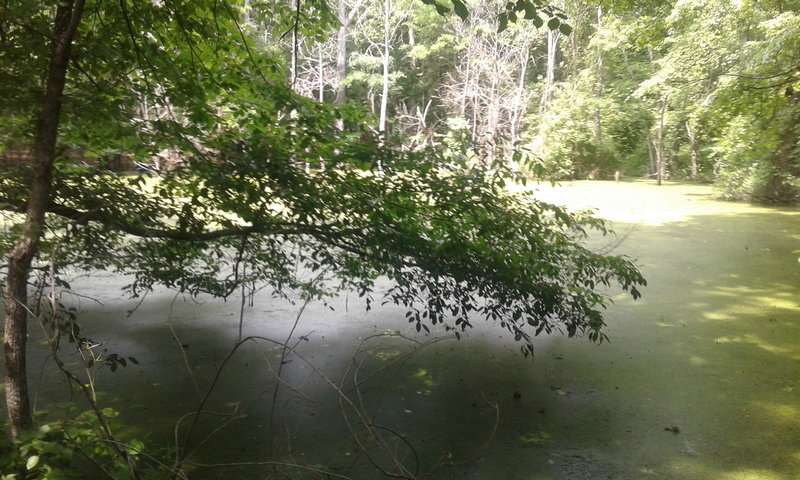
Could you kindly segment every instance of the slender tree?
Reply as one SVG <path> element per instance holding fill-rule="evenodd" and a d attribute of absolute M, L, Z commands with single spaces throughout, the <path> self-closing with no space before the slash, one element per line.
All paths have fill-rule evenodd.
<path fill-rule="evenodd" d="M 27 318 L 27 289 L 32 260 L 38 251 L 40 242 L 45 226 L 45 214 L 50 203 L 53 165 L 56 157 L 56 146 L 61 113 L 61 107 L 71 56 L 72 46 L 85 6 L 85 0 L 72 0 L 58 3 L 52 27 L 51 42 L 46 79 L 31 149 L 32 170 L 22 232 L 8 258 L 7 272 L 4 288 L 5 325 L 4 329 L 5 385 L 6 404 L 12 436 L 16 436 L 32 425 L 32 419 L 26 372 Z"/>

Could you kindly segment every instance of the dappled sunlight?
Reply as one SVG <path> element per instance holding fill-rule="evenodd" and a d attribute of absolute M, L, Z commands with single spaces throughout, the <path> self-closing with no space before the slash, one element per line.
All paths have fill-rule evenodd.
<path fill-rule="evenodd" d="M 552 436 L 548 432 L 542 431 L 533 432 L 519 436 L 519 440 L 523 445 L 530 446 L 540 446 L 548 443 L 552 441 Z"/>
<path fill-rule="evenodd" d="M 731 321 L 736 319 L 735 315 L 718 312 L 703 312 L 702 315 L 703 318 L 714 321 Z"/>
<path fill-rule="evenodd" d="M 704 366 L 708 364 L 709 363 L 705 358 L 698 356 L 691 356 L 689 359 L 689 364 L 693 366 Z"/>
<path fill-rule="evenodd" d="M 755 334 L 746 334 L 739 336 L 722 336 L 715 339 L 715 343 L 720 344 L 724 344 L 735 343 L 751 345 L 755 346 L 763 350 L 774 354 L 785 355 L 793 359 L 800 360 L 800 346 L 796 346 L 792 341 L 792 347 L 777 345 L 766 340 Z"/>
<path fill-rule="evenodd" d="M 791 288 L 781 285 L 774 285 L 770 288 L 755 288 L 740 284 L 734 286 L 718 285 L 712 288 L 704 287 L 703 294 L 712 299 L 717 299 L 712 303 L 706 303 L 694 302 L 689 305 L 701 311 L 700 317 L 703 321 L 716 322 L 743 322 L 763 326 L 765 322 L 775 322 L 777 318 L 800 314 L 800 306 L 795 287 Z"/>
<path fill-rule="evenodd" d="M 763 400 L 760 400 L 753 403 L 753 406 L 778 425 L 784 425 L 787 423 L 800 423 L 800 408 L 794 405 Z M 784 392 L 789 393 L 795 387 L 784 387 Z"/>
<path fill-rule="evenodd" d="M 762 469 L 744 469 L 736 471 L 720 473 L 719 480 L 785 480 L 786 477 L 771 471 Z"/>
<path fill-rule="evenodd" d="M 672 471 L 681 475 L 679 478 L 708 478 L 716 480 L 788 480 L 786 476 L 766 469 L 754 469 L 746 468 L 727 471 L 714 468 L 708 465 L 703 464 L 701 460 L 687 459 L 681 459 L 672 462 Z"/>
<path fill-rule="evenodd" d="M 745 298 L 754 308 L 758 308 L 761 312 L 764 307 L 794 309 L 800 311 L 800 299 L 794 298 L 794 292 L 780 292 L 773 288 L 768 289 L 751 287 L 744 285 L 738 285 L 735 287 L 717 286 L 707 294 L 714 296 L 723 296 L 735 298 Z"/>
<path fill-rule="evenodd" d="M 431 373 L 427 369 L 423 368 L 419 368 L 412 376 L 413 378 L 422 383 L 425 387 L 432 388 L 438 386 L 439 382 L 432 377 Z"/>

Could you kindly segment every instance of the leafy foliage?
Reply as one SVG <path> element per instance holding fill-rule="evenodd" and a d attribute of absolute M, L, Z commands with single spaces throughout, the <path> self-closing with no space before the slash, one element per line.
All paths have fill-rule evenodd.
<path fill-rule="evenodd" d="M 89 411 L 78 413 L 74 404 L 63 404 L 64 408 L 71 412 L 72 417 L 62 421 L 44 423 L 12 440 L 1 436 L 0 447 L 0 480 L 58 480 L 83 479 L 92 468 L 114 478 L 122 480 L 131 478 L 130 466 L 123 462 L 108 442 L 97 420 L 95 412 Z M 115 421 L 117 414 L 113 409 L 104 409 L 102 413 L 112 423 L 121 439 L 127 443 L 127 450 L 134 459 L 145 449 L 144 442 L 135 438 L 136 433 L 133 429 Z M 87 462 L 94 466 L 88 468 Z"/>
<path fill-rule="evenodd" d="M 57 199 L 51 210 L 71 220 L 66 229 L 71 247 L 63 262 L 95 267 L 108 266 L 137 275 L 131 291 L 135 294 L 158 283 L 189 292 L 227 296 L 243 280 L 241 264 L 247 262 L 247 280 L 269 283 L 276 293 L 303 288 L 317 297 L 344 289 L 356 289 L 371 302 L 375 278 L 386 276 L 397 282 L 384 299 L 409 307 L 409 317 L 421 330 L 440 323 L 463 330 L 475 316 L 498 321 L 531 351 L 530 339 L 538 333 L 563 330 L 571 336 L 581 331 L 601 340 L 602 310 L 609 299 L 597 290 L 618 283 L 635 297 L 644 280 L 628 259 L 596 255 L 578 244 L 592 228 L 606 232 L 604 223 L 590 217 L 572 216 L 560 208 L 506 192 L 506 182 L 519 178 L 510 170 L 488 171 L 460 166 L 457 160 L 430 151 L 412 154 L 386 149 L 373 150 L 369 160 L 381 159 L 382 174 L 365 170 L 358 156 L 364 154 L 363 146 L 341 144 L 339 153 L 330 156 L 325 170 L 308 173 L 293 166 L 280 139 L 255 135 L 247 142 L 168 174 L 156 182 L 67 168 L 58 171 Z M 20 204 L 23 185 L 4 179 L 5 202 Z M 139 238 L 123 237 L 120 232 L 131 233 Z"/>

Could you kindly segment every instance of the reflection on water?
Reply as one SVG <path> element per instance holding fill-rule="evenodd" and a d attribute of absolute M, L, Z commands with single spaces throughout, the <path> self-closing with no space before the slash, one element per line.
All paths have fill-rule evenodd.
<path fill-rule="evenodd" d="M 625 237 L 614 252 L 636 257 L 649 283 L 642 300 L 633 302 L 621 295 L 607 313 L 611 342 L 600 345 L 556 336 L 540 339 L 534 364 L 523 358 L 504 330 L 481 325 L 460 341 L 449 339 L 421 348 L 413 341 L 396 336 L 369 336 L 397 332 L 422 342 L 432 339 L 412 332 L 399 309 L 386 307 L 365 314 L 356 300 L 336 299 L 334 312 L 320 305 L 309 306 L 294 335 L 297 351 L 281 365 L 281 349 L 267 342 L 248 342 L 227 365 L 206 409 L 190 446 L 228 422 L 193 458 L 198 464 L 275 460 L 332 467 L 334 473 L 360 479 L 385 478 L 358 447 L 360 442 L 375 463 L 390 471 L 399 461 L 410 476 L 432 471 L 431 479 L 469 478 L 539 480 L 585 479 L 770 480 L 800 478 L 800 271 L 794 251 L 800 248 L 800 216 L 797 211 L 713 202 L 707 187 L 671 185 L 658 188 L 640 183 L 578 182 L 557 188 L 543 187 L 542 197 L 577 208 L 594 207 Z M 152 441 L 173 442 L 175 421 L 196 406 L 237 337 L 239 303 L 176 301 L 167 293 L 154 294 L 128 319 L 124 313 L 135 304 L 118 296 L 123 281 L 106 277 L 75 282 L 82 293 L 102 300 L 102 305 L 78 299 L 86 333 L 111 351 L 137 357 L 140 363 L 113 373 L 100 371 L 100 388 L 128 421 L 152 432 Z M 285 340 L 299 307 L 262 297 L 246 310 L 245 333 Z M 36 369 L 46 360 L 37 345 L 32 363 L 40 406 L 67 397 L 63 382 Z M 193 469 L 195 478 L 247 478 L 272 475 L 277 466 L 245 464 L 237 467 Z M 275 374 L 280 368 L 283 383 L 275 394 Z"/>

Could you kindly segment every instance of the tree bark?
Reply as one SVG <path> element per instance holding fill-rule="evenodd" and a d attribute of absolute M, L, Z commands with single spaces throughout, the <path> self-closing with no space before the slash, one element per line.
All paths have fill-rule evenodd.
<path fill-rule="evenodd" d="M 33 167 L 24 226 L 21 234 L 8 258 L 8 272 L 6 277 L 4 294 L 5 324 L 4 328 L 5 392 L 9 423 L 12 437 L 31 427 L 32 423 L 26 368 L 27 316 L 27 283 L 33 258 L 38 251 L 45 220 L 45 212 L 50 201 L 51 178 L 55 156 L 61 105 L 70 58 L 72 43 L 83 12 L 85 0 L 67 0 L 59 3 L 55 18 L 48 70 L 41 110 L 38 117 L 31 155 Z"/>
<path fill-rule="evenodd" d="M 388 104 L 389 82 L 390 43 L 391 39 L 391 29 L 390 22 L 391 18 L 392 4 L 391 0 L 384 0 L 384 43 L 382 63 L 383 72 L 382 79 L 382 91 L 379 120 L 379 131 L 385 133 L 386 129 Z"/>
<path fill-rule="evenodd" d="M 348 14 L 346 0 L 338 0 L 338 11 L 337 15 L 341 25 L 338 30 L 337 35 L 336 68 L 336 85 L 334 95 L 334 103 L 340 105 L 346 103 L 346 93 L 345 80 L 347 72 L 347 39 L 349 26 L 358 12 L 363 0 L 358 0 Z M 342 119 L 338 119 L 335 124 L 339 130 L 344 130 L 344 123 Z"/>
<path fill-rule="evenodd" d="M 665 114 L 668 102 L 667 101 L 668 97 L 662 98 L 662 104 L 660 110 L 660 118 L 656 140 L 657 180 L 657 185 L 662 185 L 666 161 L 664 147 L 664 138 Z"/>
<path fill-rule="evenodd" d="M 798 178 L 798 159 L 800 148 L 800 92 L 792 92 L 791 96 L 787 93 L 789 100 L 790 116 L 779 145 L 772 159 L 773 170 L 770 174 L 769 183 L 769 191 L 765 192 L 769 201 L 781 203 L 796 203 L 797 188 L 787 181 L 787 178 Z"/>
<path fill-rule="evenodd" d="M 696 179 L 698 172 L 698 141 L 695 130 L 692 129 L 689 120 L 687 120 L 685 125 L 690 142 L 691 149 L 691 153 L 690 176 L 692 180 Z"/>
<path fill-rule="evenodd" d="M 546 113 L 549 108 L 549 104 L 552 97 L 552 91 L 553 87 L 556 58 L 558 43 L 560 36 L 560 32 L 551 30 L 547 30 L 547 37 L 546 71 L 544 86 L 540 100 L 540 113 Z"/>
<path fill-rule="evenodd" d="M 338 30 L 337 35 L 336 73 L 337 79 L 334 103 L 341 104 L 345 103 L 346 97 L 346 92 L 344 82 L 346 75 L 347 40 L 349 21 L 345 0 L 338 0 L 338 17 L 341 24 Z"/>
<path fill-rule="evenodd" d="M 600 104 L 600 100 L 603 94 L 603 59 L 601 42 L 598 42 L 597 49 L 597 58 L 596 93 L 597 103 L 594 114 L 595 153 L 595 169 L 602 172 L 602 130 L 601 118 L 602 114 Z M 603 14 L 602 5 L 597 5 L 597 32 L 600 33 L 603 27 Z"/>
<path fill-rule="evenodd" d="M 519 136 L 520 125 L 525 114 L 528 99 L 525 93 L 525 81 L 527 72 L 527 68 L 529 56 L 529 46 L 526 44 L 520 59 L 519 72 L 519 79 L 514 104 L 512 105 L 510 123 L 510 137 L 512 145 L 521 140 Z"/>

